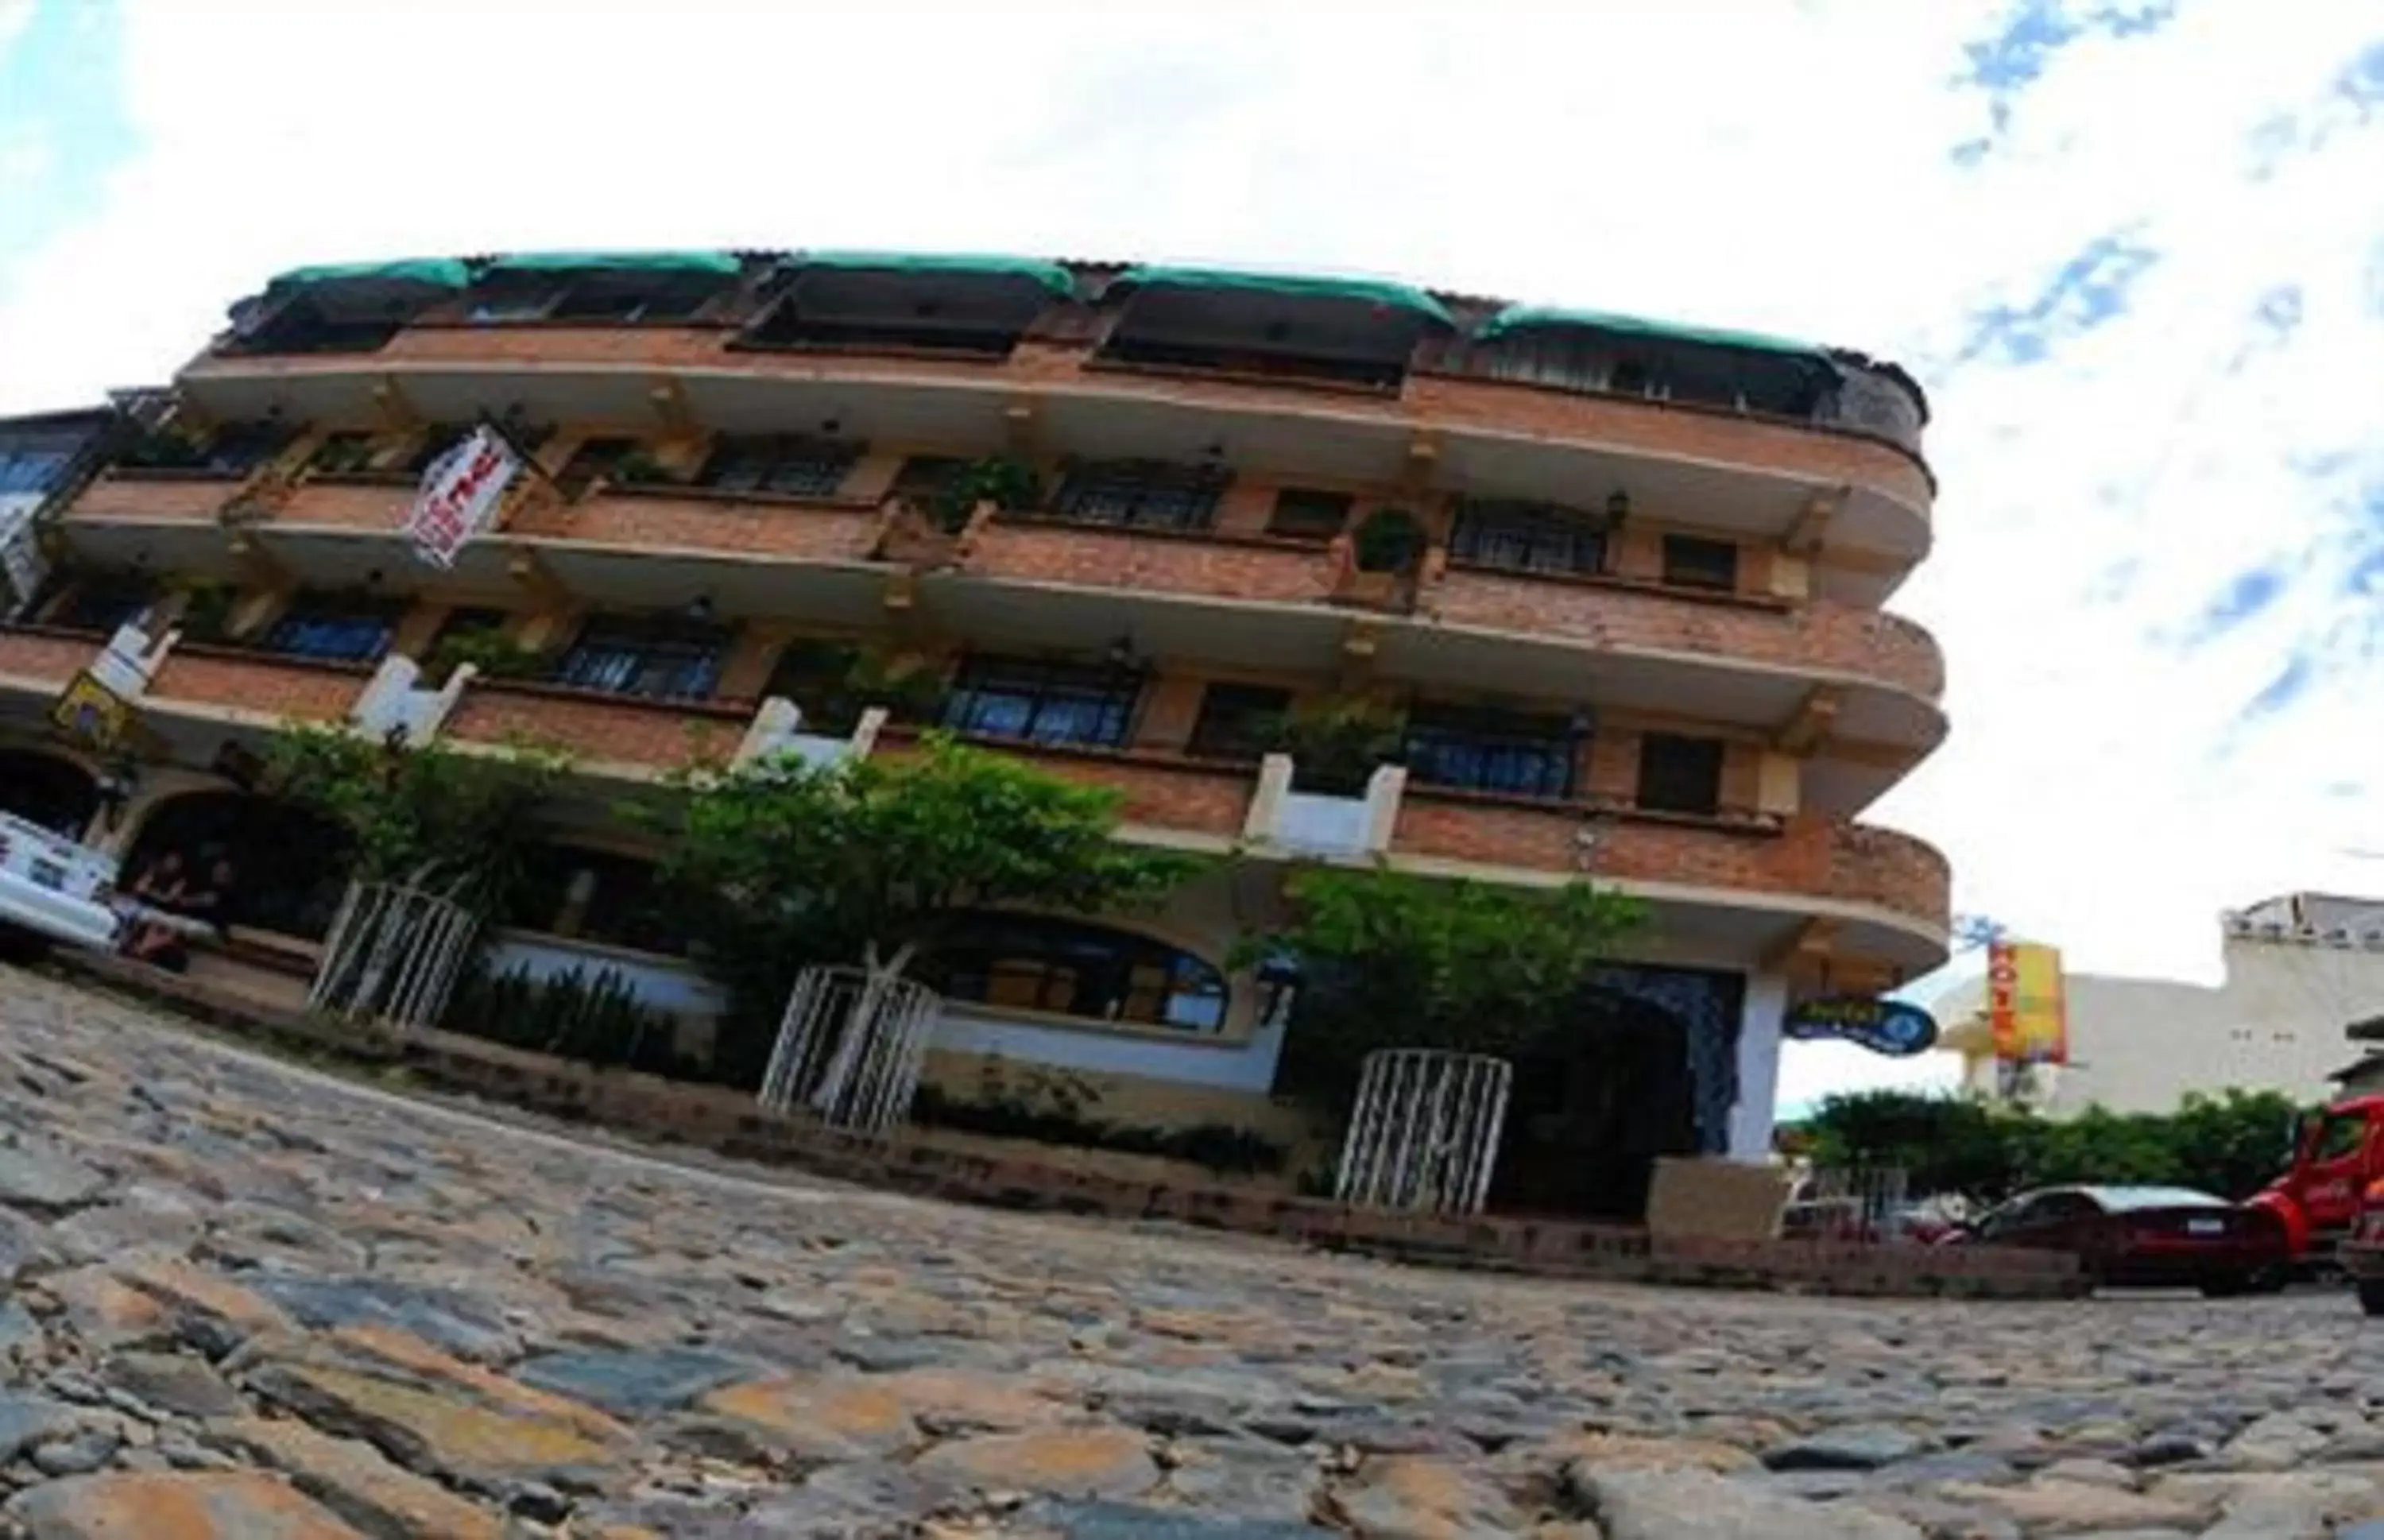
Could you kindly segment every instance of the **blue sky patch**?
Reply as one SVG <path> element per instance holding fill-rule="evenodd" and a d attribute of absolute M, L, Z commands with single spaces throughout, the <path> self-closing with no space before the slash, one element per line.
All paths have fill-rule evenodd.
<path fill-rule="evenodd" d="M 2315 681 L 2316 672 L 2305 655 L 2297 653 L 2248 704 L 2242 714 L 2246 720 L 2254 720 L 2281 713 L 2304 694 Z"/>
<path fill-rule="evenodd" d="M 2244 624 L 2273 605 L 2289 586 L 2285 575 L 2273 565 L 2263 565 L 2238 574 L 2206 603 L 2189 629 L 2185 640 L 2188 647 L 2207 642 Z"/>
<path fill-rule="evenodd" d="M 126 109 L 122 17 L 113 0 L 36 0 L 31 19 L 0 60 L 0 182 L 7 186 L 8 217 L 0 221 L 0 291 L 7 286 L 9 269 L 62 230 L 96 211 L 107 175 L 133 154 L 139 141 Z"/>
<path fill-rule="evenodd" d="M 2095 34 L 2121 39 L 2151 34 L 2174 19 L 2181 0 L 2109 0 L 2096 5 L 2067 5 L 2059 0 L 2026 0 L 2010 9 L 2001 29 L 1989 37 L 1963 45 L 1969 70 L 1956 82 L 1987 91 L 1993 130 L 1999 135 L 2007 129 L 2016 99 L 2043 77 L 2055 56 L 2074 43 Z M 1968 146 L 1956 152 L 1957 162 Z"/>
<path fill-rule="evenodd" d="M 2078 338 L 2126 312 L 2133 287 L 2159 262 L 2161 253 L 2125 231 L 2114 231 L 2096 238 L 2055 270 L 2050 281 L 2030 300 L 2020 305 L 1996 304 L 1975 311 L 1970 317 L 1971 334 L 1956 360 L 1963 363 L 1993 354 L 1997 361 L 2017 365 L 2033 364 L 2047 358 L 2058 342 Z"/>

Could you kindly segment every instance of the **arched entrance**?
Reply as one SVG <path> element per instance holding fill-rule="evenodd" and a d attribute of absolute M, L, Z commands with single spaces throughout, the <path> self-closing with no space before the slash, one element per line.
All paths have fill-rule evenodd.
<path fill-rule="evenodd" d="M 123 869 L 135 877 L 166 854 L 179 854 L 187 866 L 207 867 L 227 860 L 232 867 L 224 916 L 230 925 L 319 940 L 329 929 L 347 884 L 349 841 L 343 829 L 313 813 L 267 797 L 239 791 L 193 792 L 169 800 L 154 811 L 134 840 Z"/>
<path fill-rule="evenodd" d="M 1736 1099 L 1735 1044 L 1744 982 L 1735 975 L 1690 970 L 1616 966 L 1599 969 L 1581 994 L 1571 1021 L 1514 1054 L 1515 1076 L 1488 1206 L 1494 1211 L 1622 1221 L 1642 1219 L 1656 1161 L 1663 1156 L 1721 1152 L 1727 1146 L 1729 1116 Z"/>
<path fill-rule="evenodd" d="M 79 764 L 52 754 L 29 750 L 0 750 L 0 809 L 80 841 L 99 806 L 100 799 L 96 780 Z"/>

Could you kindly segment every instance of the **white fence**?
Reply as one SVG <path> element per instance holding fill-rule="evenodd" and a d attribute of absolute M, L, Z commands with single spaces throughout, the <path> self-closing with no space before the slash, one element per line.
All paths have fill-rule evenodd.
<path fill-rule="evenodd" d="M 1395 1049 L 1373 1052 L 1363 1061 L 1359 1094 L 1345 1139 L 1336 1186 L 1336 1198 L 1346 1204 L 1406 1211 L 1454 1214 L 1478 1213 L 1488 1193 L 1511 1087 L 1512 1067 L 1504 1060 L 1430 1049 Z"/>

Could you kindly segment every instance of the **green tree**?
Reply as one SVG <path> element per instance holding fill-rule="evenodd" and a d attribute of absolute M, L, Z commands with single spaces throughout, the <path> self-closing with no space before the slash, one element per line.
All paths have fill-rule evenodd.
<path fill-rule="evenodd" d="M 399 883 L 439 889 L 467 907 L 490 913 L 502 906 L 519 878 L 525 857 L 538 838 L 540 813 L 569 765 L 562 755 L 526 747 L 490 752 L 466 752 L 437 743 L 409 749 L 340 728 L 300 724 L 279 731 L 267 752 L 271 784 L 279 796 L 323 815 L 348 832 L 353 854 L 351 876 L 358 881 Z"/>
<path fill-rule="evenodd" d="M 1159 900 L 1198 869 L 1192 858 L 1127 845 L 1118 838 L 1119 791 L 1065 781 L 1018 760 L 929 735 L 915 754 L 850 759 L 821 768 L 789 758 L 689 773 L 655 818 L 670 840 L 664 873 L 705 943 L 703 961 L 739 999 L 737 1049 L 726 1069 L 739 1081 L 758 1076 L 778 1011 L 801 967 L 826 960 L 858 963 L 876 981 L 899 976 L 957 913 L 1008 906 L 1094 914 Z"/>
<path fill-rule="evenodd" d="M 1592 968 L 1646 920 L 1643 904 L 1582 882 L 1536 890 L 1384 872 L 1309 868 L 1297 872 L 1285 886 L 1290 923 L 1245 948 L 1296 962 L 1305 981 L 1285 1047 L 1278 1084 L 1284 1091 L 1335 1112 L 1346 1110 L 1363 1056 L 1379 1049 L 1411 1047 L 1506 1055 L 1558 1027 L 1571 1013 Z"/>
<path fill-rule="evenodd" d="M 1994 1110 L 1973 1099 L 1887 1090 L 1830 1096 L 1802 1128 L 1816 1164 L 1827 1168 L 1889 1168 L 1905 1170 L 1913 1193 L 1957 1192 L 1986 1200 L 2002 1197 L 2015 1181 L 2015 1129 L 2032 1121 L 2023 1115 Z"/>

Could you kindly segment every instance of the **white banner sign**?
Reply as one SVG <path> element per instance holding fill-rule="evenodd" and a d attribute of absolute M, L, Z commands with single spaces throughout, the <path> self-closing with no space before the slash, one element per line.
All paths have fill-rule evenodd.
<path fill-rule="evenodd" d="M 405 524 L 417 553 L 425 562 L 442 568 L 452 566 L 458 552 L 469 540 L 490 528 L 505 494 L 523 467 L 501 436 L 483 427 L 435 461 L 427 471 Z"/>

